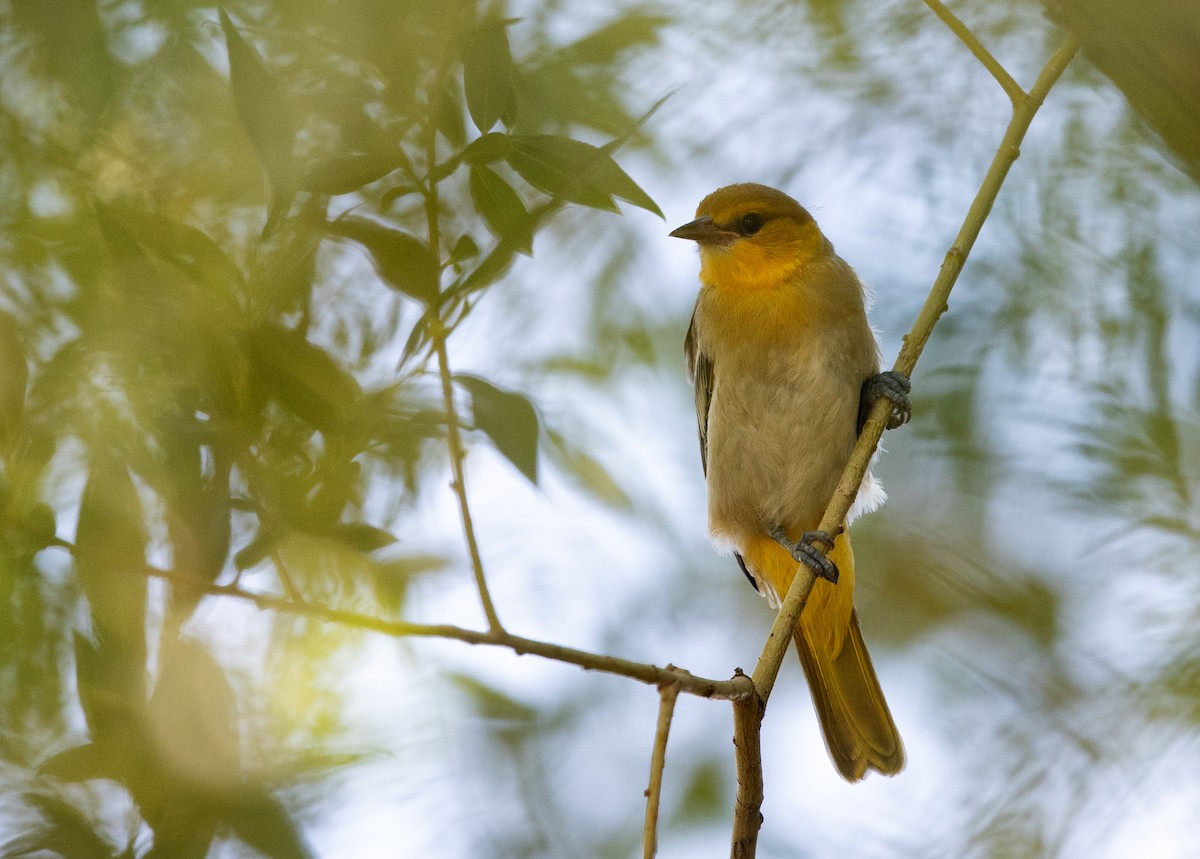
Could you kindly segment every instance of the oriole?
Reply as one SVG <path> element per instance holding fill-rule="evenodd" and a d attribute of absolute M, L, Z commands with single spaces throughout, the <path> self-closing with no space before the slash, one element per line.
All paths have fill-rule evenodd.
<path fill-rule="evenodd" d="M 853 448 L 864 416 L 878 395 L 893 400 L 892 427 L 908 420 L 907 379 L 896 373 L 880 373 L 880 353 L 866 316 L 866 289 L 852 268 L 838 256 L 809 213 L 785 193 L 754 183 L 721 188 L 701 200 L 695 219 L 670 234 L 699 243 L 701 287 L 685 343 L 688 372 L 694 387 L 702 458 L 708 490 L 708 525 L 715 542 L 732 550 L 751 583 L 777 608 L 802 561 L 819 575 L 793 634 L 831 757 L 842 776 L 851 782 L 863 778 L 868 767 L 891 776 L 904 767 L 904 750 L 863 641 L 853 602 L 855 567 L 848 529 L 837 534 L 827 556 L 813 545 L 830 537 L 816 531 Z M 878 506 L 885 497 L 880 484 L 868 474 L 849 518 Z"/>

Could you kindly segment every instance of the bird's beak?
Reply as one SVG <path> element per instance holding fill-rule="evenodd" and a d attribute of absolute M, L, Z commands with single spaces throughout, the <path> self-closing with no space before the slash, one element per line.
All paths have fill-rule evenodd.
<path fill-rule="evenodd" d="M 696 241 L 701 244 L 722 244 L 730 241 L 738 235 L 718 226 L 710 216 L 703 216 L 680 227 L 668 234 L 672 237 Z"/>

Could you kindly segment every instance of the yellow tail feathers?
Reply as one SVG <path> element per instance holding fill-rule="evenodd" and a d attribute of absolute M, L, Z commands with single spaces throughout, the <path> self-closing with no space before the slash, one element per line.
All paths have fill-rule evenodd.
<path fill-rule="evenodd" d="M 852 603 L 855 578 L 854 559 L 847 531 L 838 537 L 830 557 L 840 569 L 838 585 L 817 578 L 793 635 L 829 752 L 840 774 L 850 782 L 861 780 L 869 768 L 889 776 L 900 772 L 905 762 L 904 749 L 872 665 Z M 766 539 L 756 543 L 746 558 L 754 575 L 764 578 L 782 599 L 794 576 L 798 564 L 777 544 Z"/>

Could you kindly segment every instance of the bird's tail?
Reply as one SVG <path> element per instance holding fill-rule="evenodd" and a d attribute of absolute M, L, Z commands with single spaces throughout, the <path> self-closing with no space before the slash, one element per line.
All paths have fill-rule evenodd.
<path fill-rule="evenodd" d="M 830 755 L 842 777 L 852 782 L 862 779 L 869 768 L 890 776 L 902 770 L 905 760 L 903 745 L 881 689 L 861 633 L 852 600 L 855 577 L 853 554 L 847 531 L 838 536 L 830 556 L 840 571 L 839 583 L 835 586 L 818 577 L 793 635 Z M 754 554 L 781 597 L 785 593 L 797 566 L 788 553 L 776 544 L 772 547 L 763 544 Z M 782 575 L 785 564 L 788 572 Z"/>

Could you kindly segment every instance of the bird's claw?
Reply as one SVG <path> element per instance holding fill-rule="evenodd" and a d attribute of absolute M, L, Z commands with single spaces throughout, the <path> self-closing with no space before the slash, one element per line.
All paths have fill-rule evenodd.
<path fill-rule="evenodd" d="M 902 426 L 911 419 L 912 408 L 909 396 L 911 389 L 911 381 L 903 374 L 893 369 L 876 374 L 864 383 L 860 399 L 859 426 L 860 431 L 865 423 L 875 402 L 881 398 L 886 398 L 892 403 L 892 411 L 885 428 L 890 430 Z"/>
<path fill-rule="evenodd" d="M 832 584 L 838 584 L 839 572 L 835 563 L 825 553 L 831 551 L 834 544 L 834 538 L 826 532 L 819 530 L 804 532 L 799 541 L 793 542 L 787 539 L 781 528 L 775 528 L 770 535 L 790 553 L 794 560 L 807 566 L 815 576 L 824 579 Z M 818 543 L 828 547 L 827 549 L 818 548 Z"/>

